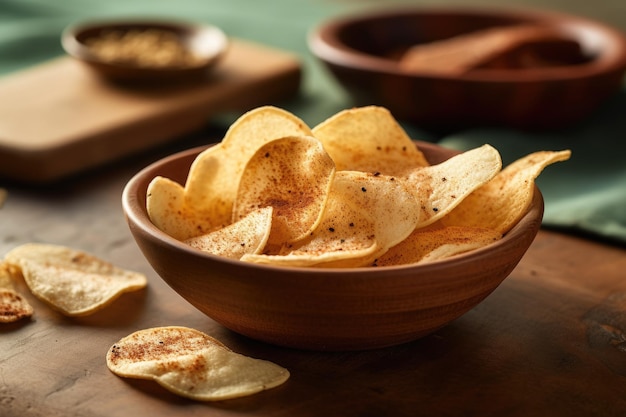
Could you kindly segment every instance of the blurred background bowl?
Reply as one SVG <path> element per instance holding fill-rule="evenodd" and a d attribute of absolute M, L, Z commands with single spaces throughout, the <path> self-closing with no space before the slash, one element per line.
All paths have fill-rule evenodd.
<path fill-rule="evenodd" d="M 228 49 L 228 40 L 223 31 L 213 25 L 200 25 L 182 22 L 147 20 L 98 21 L 78 23 L 65 28 L 61 40 L 64 50 L 71 56 L 85 63 L 102 75 L 115 80 L 139 81 L 189 80 L 203 77 L 220 59 Z"/>
<path fill-rule="evenodd" d="M 543 200 L 538 188 L 531 206 L 521 221 L 500 240 L 484 248 L 436 262 L 395 267 L 331 269 L 276 267 L 243 262 L 211 255 L 186 245 L 157 229 L 150 221 L 146 209 L 146 193 L 148 185 L 155 176 L 160 175 L 184 184 L 191 164 L 202 149 L 197 148 L 173 155 L 156 162 L 139 172 L 127 183 L 122 196 L 123 207 L 129 227 L 139 247 L 152 267 L 170 287 L 202 312 L 227 328 L 254 339 L 283 346 L 314 350 L 358 350 L 385 347 L 418 339 L 444 326 L 473 308 L 492 292 L 514 269 L 538 233 L 543 214 Z M 420 147 L 431 163 L 438 163 L 459 152 L 419 141 Z"/>
<path fill-rule="evenodd" d="M 395 9 L 383 9 L 360 14 L 337 17 L 322 23 L 309 34 L 309 47 L 313 54 L 322 61 L 359 106 L 373 104 L 385 106 L 399 119 L 415 122 L 421 127 L 447 131 L 470 126 L 506 126 L 525 129 L 550 129 L 566 127 L 588 115 L 601 103 L 620 88 L 626 68 L 626 41 L 622 33 L 601 23 L 578 17 L 549 12 L 505 9 L 500 11 L 477 8 L 414 7 Z M 530 23 L 548 25 L 580 45 L 581 58 L 570 65 L 536 68 L 514 69 L 485 68 L 474 70 L 458 76 L 405 70 L 398 65 L 400 53 L 417 44 L 427 43 L 489 28 Z"/>

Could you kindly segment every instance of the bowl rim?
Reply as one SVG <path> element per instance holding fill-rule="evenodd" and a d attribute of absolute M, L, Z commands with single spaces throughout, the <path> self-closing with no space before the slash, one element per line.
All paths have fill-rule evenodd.
<path fill-rule="evenodd" d="M 225 32 L 216 25 L 172 19 L 154 18 L 109 18 L 84 20 L 73 23 L 65 27 L 61 35 L 61 46 L 67 54 L 77 59 L 90 63 L 128 71 L 140 71 L 144 73 L 177 73 L 197 70 L 209 66 L 218 60 L 227 50 L 229 46 L 229 39 Z M 184 37 L 204 35 L 211 38 L 213 42 L 213 47 L 205 53 L 199 55 L 200 59 L 193 65 L 182 67 L 141 67 L 121 62 L 112 62 L 102 60 L 92 53 L 89 47 L 79 40 L 80 35 L 88 31 L 118 28 L 128 29 L 133 27 L 142 28 L 157 28 L 170 30 Z"/>
<path fill-rule="evenodd" d="M 299 277 L 315 277 L 341 275 L 347 277 L 352 276 L 361 279 L 367 279 L 392 272 L 405 271 L 414 274 L 420 273 L 427 274 L 450 265 L 459 266 L 473 263 L 498 247 L 512 247 L 518 244 L 518 238 L 522 238 L 529 233 L 526 227 L 536 221 L 536 229 L 540 228 L 544 209 L 544 200 L 540 190 L 535 184 L 533 199 L 527 211 L 517 224 L 500 239 L 486 246 L 446 258 L 421 264 L 412 264 L 376 267 L 331 268 L 300 267 L 256 264 L 222 257 L 204 252 L 183 243 L 170 236 L 156 227 L 149 219 L 145 207 L 138 193 L 146 190 L 148 183 L 157 175 L 152 175 L 165 165 L 186 157 L 191 158 L 216 143 L 192 148 L 175 153 L 155 161 L 142 169 L 130 178 L 124 187 L 122 193 L 122 206 L 124 214 L 131 229 L 136 228 L 155 242 L 160 241 L 171 247 L 175 250 L 193 256 L 204 258 L 208 261 L 218 262 L 231 265 L 235 268 L 241 268 L 259 270 L 276 271 L 277 275 L 286 275 L 290 272 L 297 273 Z M 422 141 L 413 141 L 419 148 L 443 149 L 457 154 L 461 151 Z M 533 232 L 531 240 L 534 239 L 536 232 Z"/>
<path fill-rule="evenodd" d="M 478 6 L 405 6 L 390 8 L 373 7 L 365 11 L 342 14 L 323 21 L 309 31 L 307 41 L 310 51 L 321 60 L 339 66 L 373 72 L 381 72 L 404 77 L 416 77 L 436 79 L 463 80 L 469 82 L 532 82 L 552 80 L 570 80 L 591 77 L 604 73 L 617 72 L 626 70 L 626 37 L 618 30 L 605 23 L 588 18 L 555 11 L 513 7 L 501 8 L 489 8 Z M 590 62 L 566 67 L 566 72 L 562 67 L 533 69 L 521 71 L 510 71 L 494 69 L 483 69 L 459 76 L 424 71 L 418 72 L 403 69 L 392 60 L 367 54 L 341 44 L 336 37 L 336 33 L 347 26 L 376 19 L 386 19 L 398 16 L 421 13 L 428 14 L 448 14 L 518 18 L 529 20 L 538 20 L 557 24 L 565 30 L 576 35 L 579 39 L 590 34 L 594 37 L 601 36 L 604 45 L 602 54 Z"/>

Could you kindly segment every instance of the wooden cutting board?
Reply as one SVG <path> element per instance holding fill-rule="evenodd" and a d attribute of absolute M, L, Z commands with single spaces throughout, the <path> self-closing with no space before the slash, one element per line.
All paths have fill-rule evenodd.
<path fill-rule="evenodd" d="M 295 55 L 242 40 L 232 40 L 230 50 L 206 80 L 184 84 L 129 86 L 117 85 L 107 81 L 79 62 L 69 57 L 61 57 L 33 68 L 0 79 L 0 176 L 25 182 L 42 183 L 51 181 L 179 137 L 206 125 L 212 115 L 227 111 L 242 111 L 283 99 L 298 92 L 301 76 L 300 62 Z"/>

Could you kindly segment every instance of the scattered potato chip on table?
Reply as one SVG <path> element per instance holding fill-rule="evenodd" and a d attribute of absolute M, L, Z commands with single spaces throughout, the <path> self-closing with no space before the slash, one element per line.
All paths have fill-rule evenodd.
<path fill-rule="evenodd" d="M 168 326 L 140 330 L 123 338 L 111 347 L 106 356 L 107 366 L 112 372 L 121 377 L 153 380 L 170 391 L 181 396 L 196 400 L 207 401 L 215 401 L 236 398 L 251 395 L 281 385 L 290 377 L 289 370 L 271 362 L 250 357 L 234 352 L 217 340 L 195 329 L 176 326 Z"/>
<path fill-rule="evenodd" d="M 5 255 L 5 261 L 9 266 L 19 270 L 32 293 L 53 308 L 68 316 L 78 316 L 91 314 L 109 305 L 124 292 L 139 290 L 147 285 L 147 278 L 142 274 L 122 269 L 85 252 L 62 246 L 39 243 L 29 243 L 14 248 Z"/>
<path fill-rule="evenodd" d="M 13 274 L 10 269 L 10 267 L 7 263 L 0 261 L 0 323 L 8 323 L 17 321 L 32 316 L 34 311 L 33 307 L 30 304 L 22 295 L 15 290 L 13 283 Z"/>

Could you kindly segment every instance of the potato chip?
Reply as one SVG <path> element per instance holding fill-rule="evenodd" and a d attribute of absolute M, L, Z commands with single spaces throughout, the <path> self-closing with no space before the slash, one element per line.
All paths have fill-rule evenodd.
<path fill-rule="evenodd" d="M 272 140 L 287 136 L 311 136 L 311 130 L 303 121 L 287 111 L 271 106 L 264 106 L 247 112 L 231 125 L 220 144 L 212 147 L 200 154 L 194 161 L 191 167 L 185 187 L 185 204 L 195 210 L 208 211 L 215 224 L 226 224 L 231 221 L 232 209 L 238 190 L 238 186 L 244 167 L 255 152 L 263 145 Z"/>
<path fill-rule="evenodd" d="M 401 182 L 390 176 L 370 174 L 356 171 L 341 171 L 336 173 L 322 220 L 309 238 L 296 245 L 289 245 L 278 255 L 244 257 L 247 261 L 261 263 L 270 263 L 295 266 L 355 267 L 368 265 L 378 256 L 410 235 L 420 220 L 417 201 Z"/>
<path fill-rule="evenodd" d="M 340 268 L 348 268 L 365 266 L 373 262 L 380 253 L 384 252 L 372 238 L 371 246 L 361 245 L 362 246 L 353 245 L 353 249 L 343 249 L 331 250 L 326 252 L 316 251 L 314 247 L 303 247 L 302 250 L 296 250 L 279 254 L 253 254 L 245 255 L 240 259 L 246 262 L 276 266 L 297 267 Z M 321 247 L 320 243 L 315 241 L 317 248 Z"/>
<path fill-rule="evenodd" d="M 13 283 L 13 276 L 9 264 L 0 261 L 0 323 L 7 323 L 14 322 L 33 315 L 34 309 L 25 298 L 15 290 Z"/>
<path fill-rule="evenodd" d="M 267 242 L 271 230 L 273 209 L 271 206 L 259 209 L 250 213 L 237 222 L 208 234 L 194 237 L 183 242 L 193 247 L 212 254 L 233 259 L 239 259 L 246 254 L 257 254 L 262 252 Z"/>
<path fill-rule="evenodd" d="M 233 212 L 233 221 L 240 219 L 256 209 L 269 206 L 273 207 L 272 229 L 267 244 L 283 243 L 288 244 L 302 239 L 310 234 L 320 221 L 335 173 L 335 165 L 322 146 L 321 142 L 312 137 L 289 136 L 271 141 L 262 146 L 249 160 L 242 174 Z"/>
<path fill-rule="evenodd" d="M 568 149 L 564 151 L 544 151 L 536 152 L 519 159 L 506 167 L 492 180 L 472 193 L 457 207 L 444 218 L 443 223 L 450 226 L 469 226 L 493 229 L 503 234 L 510 230 L 525 214 L 533 199 L 535 180 L 545 167 L 553 163 L 569 159 L 571 153 Z"/>
<path fill-rule="evenodd" d="M 500 239 L 502 235 L 495 230 L 480 228 L 459 226 L 445 227 L 438 224 L 438 226 L 433 225 L 415 230 L 409 237 L 390 249 L 377 259 L 375 266 L 390 266 L 428 262 L 445 258 L 485 246 Z"/>
<path fill-rule="evenodd" d="M 290 377 L 289 370 L 271 362 L 242 355 L 232 351 L 215 339 L 199 331 L 184 327 L 171 326 L 140 330 L 125 337 L 111 347 L 106 356 L 107 367 L 115 374 L 123 377 L 153 380 L 173 393 L 191 399 L 205 401 L 218 401 L 251 395 L 283 384 Z"/>
<path fill-rule="evenodd" d="M 300 267 L 320 266 L 329 267 L 356 267 L 369 264 L 382 250 L 377 243 L 375 232 L 376 228 L 376 221 L 364 209 L 354 205 L 343 194 L 331 191 L 322 222 L 311 234 L 309 238 L 296 244 L 284 245 L 276 254 L 250 255 L 243 256 L 242 260 L 255 263 Z M 343 176 L 347 171 L 341 171 L 338 176 Z"/>
<path fill-rule="evenodd" d="M 0 288 L 9 289 L 15 289 L 13 284 L 14 280 L 10 265 L 7 263 L 0 260 Z"/>
<path fill-rule="evenodd" d="M 69 316 L 77 316 L 90 314 L 103 308 L 109 304 L 123 293 L 140 289 L 147 285 L 147 279 L 143 274 L 124 270 L 84 252 L 61 246 L 36 243 L 30 243 L 16 247 L 6 254 L 5 261 L 10 265 L 20 270 L 28 287 L 34 295 L 62 313 Z"/>
<path fill-rule="evenodd" d="M 313 135 L 323 143 L 324 147 L 334 161 L 338 170 L 349 170 L 392 175 L 402 175 L 405 171 L 420 167 L 429 165 L 423 154 L 416 146 L 387 109 L 375 106 L 367 106 L 342 111 L 313 128 Z"/>
<path fill-rule="evenodd" d="M 162 231 L 178 240 L 184 240 L 196 236 L 208 233 L 216 228 L 211 219 L 210 215 L 201 210 L 194 210 L 184 204 L 184 188 L 179 184 L 165 177 L 157 176 L 152 180 L 148 186 L 147 192 L 146 207 L 148 215 L 153 224 Z"/>
<path fill-rule="evenodd" d="M 5 323 L 14 322 L 33 315 L 33 308 L 23 296 L 14 290 L 4 288 L 0 288 L 0 323 Z"/>
<path fill-rule="evenodd" d="M 311 130 L 303 121 L 287 111 L 270 106 L 258 107 L 246 113 L 233 123 L 220 143 L 205 150 L 196 157 L 191 166 L 186 182 L 183 186 L 165 179 L 155 179 L 148 190 L 147 205 L 151 221 L 163 231 L 179 240 L 183 240 L 211 232 L 232 223 L 232 210 L 243 168 L 257 149 L 267 142 L 284 136 L 299 135 L 311 135 Z"/>
<path fill-rule="evenodd" d="M 490 145 L 484 145 L 457 155 L 439 164 L 426 167 L 419 167 L 409 172 L 407 176 L 402 178 L 420 203 L 421 214 L 419 227 L 423 227 L 440 219 L 446 215 L 473 191 L 489 181 L 500 171 L 502 164 L 499 152 Z"/>

